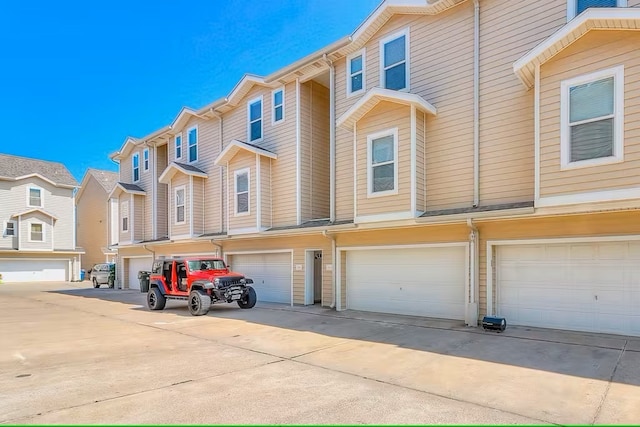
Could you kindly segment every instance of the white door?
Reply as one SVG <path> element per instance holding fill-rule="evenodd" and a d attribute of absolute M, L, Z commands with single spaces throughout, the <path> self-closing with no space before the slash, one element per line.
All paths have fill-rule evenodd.
<path fill-rule="evenodd" d="M 13 282 L 32 282 L 45 281 L 49 282 L 60 281 L 65 281 L 69 280 L 68 267 L 69 263 L 65 260 L 5 260 L 0 262 L 0 273 L 2 276 L 2 281 L 6 283 Z"/>
<path fill-rule="evenodd" d="M 583 331 L 640 335 L 640 242 L 603 242 L 597 243 L 555 244 L 499 246 L 497 250 L 497 290 L 498 314 L 506 318 L 508 324 Z"/>
<path fill-rule="evenodd" d="M 152 257 L 144 257 L 140 258 L 129 258 L 128 275 L 128 281 L 130 289 L 135 289 L 139 290 L 140 286 L 138 276 L 138 271 L 151 271 L 153 260 L 152 262 Z"/>
<path fill-rule="evenodd" d="M 266 254 L 238 254 L 229 256 L 229 263 L 233 271 L 243 274 L 245 277 L 253 279 L 258 301 L 268 302 L 287 303 L 291 303 L 292 269 L 291 253 L 268 253 Z"/>
<path fill-rule="evenodd" d="M 362 250 L 347 251 L 346 268 L 347 309 L 397 314 L 464 320 L 465 315 L 466 252 L 463 246 L 402 249 Z"/>

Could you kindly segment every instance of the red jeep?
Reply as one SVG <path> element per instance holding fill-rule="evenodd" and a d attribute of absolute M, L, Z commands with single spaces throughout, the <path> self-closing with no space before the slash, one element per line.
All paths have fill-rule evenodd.
<path fill-rule="evenodd" d="M 230 271 L 222 259 L 213 257 L 178 258 L 156 261 L 153 265 L 147 298 L 147 305 L 150 310 L 163 310 L 168 299 L 188 301 L 188 307 L 191 314 L 197 316 L 207 314 L 212 303 L 229 303 L 236 301 L 240 308 L 247 309 L 254 307 L 257 301 L 256 292 L 249 284 L 253 283 L 252 279 L 245 278 L 243 275 Z"/>

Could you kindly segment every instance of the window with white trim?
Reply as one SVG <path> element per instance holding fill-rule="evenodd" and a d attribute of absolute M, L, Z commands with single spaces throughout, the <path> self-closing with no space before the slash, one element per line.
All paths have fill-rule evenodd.
<path fill-rule="evenodd" d="M 128 201 L 125 201 L 121 202 L 121 228 L 122 232 L 128 232 L 129 230 L 129 203 Z"/>
<path fill-rule="evenodd" d="M 27 187 L 27 202 L 29 207 L 43 207 L 42 189 L 38 187 Z"/>
<path fill-rule="evenodd" d="M 365 48 L 347 57 L 347 96 L 360 93 L 366 90 L 365 83 L 365 61 L 366 63 Z"/>
<path fill-rule="evenodd" d="M 272 113 L 272 123 L 275 124 L 284 121 L 284 88 L 280 88 L 272 92 L 272 106 L 273 104 Z"/>
<path fill-rule="evenodd" d="M 132 166 L 133 182 L 138 182 L 140 179 L 140 172 L 139 157 L 139 153 L 135 153 L 132 157 Z"/>
<path fill-rule="evenodd" d="M 187 134 L 188 138 L 188 162 L 191 163 L 198 161 L 198 127 L 194 126 L 188 130 Z"/>
<path fill-rule="evenodd" d="M 620 66 L 612 69 L 604 70 L 561 82 L 561 164 L 563 168 L 597 165 L 621 161 L 623 160 L 624 92 L 624 67 Z"/>
<path fill-rule="evenodd" d="M 250 198 L 249 187 L 250 173 L 249 169 L 236 170 L 234 174 L 235 180 L 235 215 L 249 214 L 249 202 Z"/>
<path fill-rule="evenodd" d="M 408 58 L 409 52 L 409 35 L 408 28 L 402 31 L 385 38 L 380 41 L 380 60 L 381 87 L 393 90 L 409 90 L 409 62 Z"/>
<path fill-rule="evenodd" d="M 16 225 L 17 225 L 16 221 L 6 221 L 5 220 L 3 230 L 4 228 L 3 235 L 5 237 L 15 237 L 16 235 Z"/>
<path fill-rule="evenodd" d="M 628 0 L 567 0 L 567 16 L 569 20 L 580 14 L 586 10 L 590 8 L 606 7 L 608 8 L 619 7 L 628 7 Z"/>
<path fill-rule="evenodd" d="M 42 223 L 36 223 L 34 222 L 29 224 L 30 229 L 29 240 L 29 241 L 34 242 L 43 242 L 44 240 L 44 224 Z"/>
<path fill-rule="evenodd" d="M 176 187 L 174 191 L 175 209 L 175 224 L 181 224 L 185 223 L 185 186 Z"/>
<path fill-rule="evenodd" d="M 398 128 L 393 129 L 370 135 L 367 137 L 368 195 L 369 197 L 395 194 L 398 192 L 398 170 L 397 166 L 398 150 Z"/>
<path fill-rule="evenodd" d="M 149 150 L 150 149 L 146 148 L 143 151 L 143 171 L 148 171 L 150 167 Z"/>
<path fill-rule="evenodd" d="M 249 142 L 258 141 L 262 139 L 263 132 L 262 119 L 263 115 L 262 102 L 263 98 L 261 97 L 255 99 L 248 102 L 248 136 Z"/>
<path fill-rule="evenodd" d="M 181 160 L 182 158 L 182 134 L 179 134 L 175 136 L 175 141 L 174 139 L 175 145 L 175 159 L 177 160 Z"/>

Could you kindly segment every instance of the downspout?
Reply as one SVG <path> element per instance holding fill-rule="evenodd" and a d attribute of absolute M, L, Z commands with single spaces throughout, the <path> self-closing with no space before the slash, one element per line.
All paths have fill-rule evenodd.
<path fill-rule="evenodd" d="M 336 242 L 335 237 L 327 232 L 327 230 L 323 230 L 322 235 L 326 238 L 330 239 L 332 243 L 332 272 L 331 276 L 332 288 L 332 300 L 330 308 L 335 309 L 337 300 L 336 291 L 336 258 L 337 260 L 336 251 Z"/>
<path fill-rule="evenodd" d="M 480 7 L 479 0 L 474 0 L 474 197 L 473 206 L 475 207 L 479 206 L 480 200 L 480 187 L 479 183 L 480 179 L 479 168 L 480 155 L 479 138 L 480 122 L 479 113 L 479 99 L 480 95 L 479 90 L 479 65 L 480 43 Z"/>
<path fill-rule="evenodd" d="M 142 245 L 143 249 L 151 253 L 152 255 L 152 260 L 153 258 L 152 264 L 155 263 L 156 258 L 155 251 L 152 250 L 147 248 L 147 245 Z"/>
<path fill-rule="evenodd" d="M 335 155 L 336 147 L 335 124 L 335 69 L 332 61 L 328 59 L 326 52 L 322 57 L 329 67 L 330 73 L 330 154 L 330 221 L 331 223 L 335 222 L 336 216 L 336 209 L 335 192 L 336 188 L 335 175 Z"/>
<path fill-rule="evenodd" d="M 211 238 L 210 243 L 218 248 L 217 251 L 217 255 L 220 259 L 221 258 L 223 257 L 222 246 L 221 244 L 216 243 L 214 239 L 212 239 Z"/>
<path fill-rule="evenodd" d="M 477 298 L 477 289 L 479 277 L 479 233 L 478 229 L 474 224 L 472 218 L 467 218 L 467 225 L 470 229 L 469 240 L 469 282 L 468 297 L 466 303 L 466 324 L 469 326 L 477 326 L 479 316 Z"/>

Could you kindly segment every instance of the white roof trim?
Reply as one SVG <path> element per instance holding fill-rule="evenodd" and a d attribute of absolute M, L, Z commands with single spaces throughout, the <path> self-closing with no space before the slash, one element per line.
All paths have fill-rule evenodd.
<path fill-rule="evenodd" d="M 537 65 L 542 65 L 586 34 L 592 30 L 640 30 L 640 8 L 590 8 L 569 22 L 514 63 L 513 68 L 517 76 L 527 88 L 533 88 L 535 81 L 535 69 Z"/>
<path fill-rule="evenodd" d="M 173 162 L 163 171 L 163 172 L 159 178 L 158 181 L 163 184 L 169 184 L 175 173 L 180 172 L 186 175 L 205 178 L 209 178 L 207 174 L 182 168 L 181 166 Z"/>
<path fill-rule="evenodd" d="M 36 208 L 12 215 L 12 217 L 17 217 L 26 215 L 34 212 L 38 212 L 43 214 L 57 221 L 58 217 L 42 209 Z"/>
<path fill-rule="evenodd" d="M 75 185 L 61 184 L 55 182 L 47 178 L 40 174 L 36 173 L 29 174 L 17 177 L 8 177 L 0 176 L 0 180 L 15 181 L 36 177 L 56 187 L 65 188 L 75 188 L 80 186 Z"/>
<path fill-rule="evenodd" d="M 191 117 L 199 117 L 195 110 L 187 107 L 183 107 L 179 113 L 173 121 L 169 127 L 174 131 L 183 127 L 189 119 Z"/>
<path fill-rule="evenodd" d="M 119 194 L 123 192 L 125 193 L 137 195 L 146 195 L 146 192 L 143 191 L 131 190 L 125 188 L 119 183 L 116 184 L 116 185 L 109 195 L 109 198 L 115 198 L 120 195 Z"/>
<path fill-rule="evenodd" d="M 249 152 L 273 159 L 277 159 L 277 155 L 271 152 L 252 145 L 243 142 L 238 140 L 232 140 L 224 149 L 216 159 L 215 162 L 216 165 L 224 165 L 229 161 L 241 150 L 245 150 Z"/>
<path fill-rule="evenodd" d="M 363 117 L 381 101 L 386 101 L 410 106 L 414 106 L 418 109 L 422 111 L 433 115 L 437 115 L 437 109 L 431 104 L 418 95 L 410 93 L 380 88 L 377 87 L 370 90 L 337 120 L 336 125 L 340 127 L 351 129 L 353 125 Z"/>

